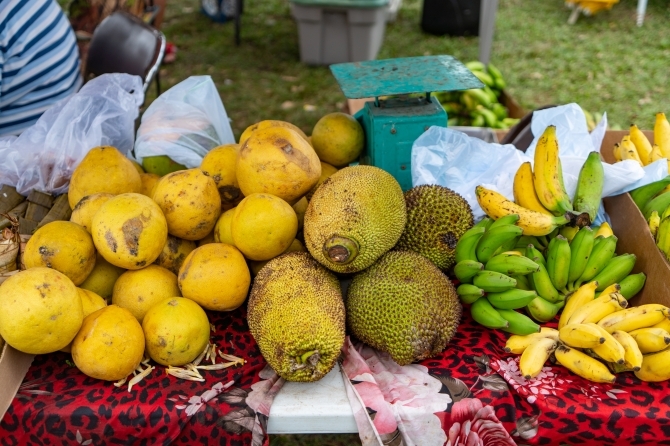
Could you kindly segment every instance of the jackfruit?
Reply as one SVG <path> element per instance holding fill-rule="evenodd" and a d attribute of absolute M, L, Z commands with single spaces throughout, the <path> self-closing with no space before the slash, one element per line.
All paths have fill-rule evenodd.
<path fill-rule="evenodd" d="M 328 178 L 315 192 L 310 201 L 305 215 L 304 226 L 304 235 L 306 247 L 315 259 L 331 270 L 342 273 L 353 273 L 367 268 L 396 244 L 402 233 L 406 222 L 405 200 L 400 186 L 393 176 L 376 166 L 358 165 L 341 169 Z"/>
<path fill-rule="evenodd" d="M 462 312 L 462 308 L 452 283 L 434 264 L 424 257 L 411 251 L 390 251 L 367 270 L 355 275 L 348 290 L 346 302 L 348 327 L 351 334 L 376 349 L 388 353 L 397 364 L 404 365 L 434 356 L 443 351 L 456 331 Z"/>
<path fill-rule="evenodd" d="M 467 201 L 458 194 L 450 189 L 437 185 L 421 185 L 404 192 L 407 210 L 407 223 L 404 231 L 397 244 L 397 248 L 417 252 L 430 260 L 439 268 L 446 271 L 455 264 L 455 247 L 462 234 L 472 227 L 474 223 L 472 211 Z"/>
<path fill-rule="evenodd" d="M 338 358 L 345 339 L 345 311 L 339 282 L 336 277 L 305 252 L 292 252 L 270 260 L 256 277 L 249 298 L 247 316 L 250 330 L 268 364 L 285 380 L 306 382 L 319 380 L 332 369 Z"/>

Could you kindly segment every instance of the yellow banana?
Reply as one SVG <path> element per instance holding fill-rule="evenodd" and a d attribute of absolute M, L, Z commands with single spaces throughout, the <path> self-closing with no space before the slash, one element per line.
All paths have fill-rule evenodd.
<path fill-rule="evenodd" d="M 595 299 L 583 305 L 579 308 L 575 310 L 568 321 L 568 323 L 596 323 L 609 314 L 625 309 L 627 306 L 627 301 L 620 293 L 613 293 L 609 295 L 602 295 Z"/>
<path fill-rule="evenodd" d="M 598 286 L 598 282 L 590 282 L 580 286 L 575 292 L 569 295 L 559 320 L 558 326 L 559 330 L 566 325 L 567 325 L 568 321 L 574 312 L 585 304 L 595 299 L 595 291 Z"/>
<path fill-rule="evenodd" d="M 670 317 L 670 309 L 664 305 L 658 304 L 647 304 L 629 308 L 609 314 L 596 323 L 610 333 L 619 330 L 629 332 L 642 328 L 651 327 Z"/>
<path fill-rule="evenodd" d="M 634 372 L 635 374 L 640 380 L 648 382 L 658 382 L 670 379 L 670 348 L 657 353 L 646 355 L 643 358 L 642 365 L 639 371 Z"/>
<path fill-rule="evenodd" d="M 600 330 L 587 324 L 569 324 L 559 329 L 559 337 L 560 341 L 571 347 L 580 348 L 593 348 L 605 342 L 605 339 Z"/>
<path fill-rule="evenodd" d="M 634 145 L 641 161 L 646 167 L 650 162 L 650 157 L 652 150 L 652 146 L 651 144 L 643 132 L 634 124 L 631 124 L 629 132 L 630 136 L 630 140 Z"/>
<path fill-rule="evenodd" d="M 621 155 L 623 160 L 632 160 L 636 161 L 643 167 L 644 165 L 640 158 L 640 157 L 635 146 L 630 139 L 631 138 L 627 135 L 622 138 L 621 144 L 621 149 L 620 147 Z"/>
<path fill-rule="evenodd" d="M 534 333 L 527 335 L 512 335 L 507 341 L 504 348 L 505 352 L 516 354 L 522 354 L 529 345 L 538 340 L 544 338 L 549 338 L 555 341 L 559 341 L 559 331 L 555 329 L 547 327 L 541 327 L 541 331 L 538 333 Z"/>
<path fill-rule="evenodd" d="M 634 338 L 643 354 L 655 353 L 665 349 L 670 343 L 670 333 L 662 328 L 643 328 L 631 331 L 629 334 Z"/>
<path fill-rule="evenodd" d="M 624 331 L 617 330 L 611 333 L 613 337 L 624 349 L 624 364 L 626 367 L 635 371 L 640 370 L 643 360 L 643 355 L 638 346 L 635 340 L 631 335 Z"/>
<path fill-rule="evenodd" d="M 599 293 L 597 297 L 604 295 L 606 295 L 619 292 L 621 288 L 621 287 L 618 283 L 614 283 L 606 288 L 601 292 Z"/>
<path fill-rule="evenodd" d="M 615 143 L 613 149 L 613 154 L 616 161 L 619 162 L 623 160 L 622 154 L 621 151 L 621 147 L 620 143 Z"/>
<path fill-rule="evenodd" d="M 591 348 L 593 352 L 605 361 L 618 364 L 624 364 L 625 360 L 625 349 L 613 336 L 601 327 L 594 323 L 588 323 L 588 325 L 595 329 L 599 330 L 604 339 L 604 343 Z"/>
<path fill-rule="evenodd" d="M 538 236 L 546 235 L 550 233 L 556 228 L 565 224 L 569 221 L 569 216 L 564 216 L 556 217 L 548 215 L 522 207 L 507 199 L 502 195 L 494 191 L 487 189 L 480 185 L 476 187 L 476 194 L 478 202 L 487 215 L 496 220 L 507 215 L 514 214 L 519 214 L 519 219 L 516 225 L 523 229 L 523 235 Z"/>
<path fill-rule="evenodd" d="M 654 128 L 654 142 L 658 145 L 663 156 L 663 158 L 667 158 L 670 159 L 670 124 L 667 119 L 664 113 L 656 113 L 656 118 Z"/>
<path fill-rule="evenodd" d="M 661 159 L 665 158 L 662 153 L 659 145 L 657 144 L 653 144 L 652 148 L 652 152 L 650 154 L 650 163 L 652 163 Z"/>
<path fill-rule="evenodd" d="M 530 344 L 523 352 L 520 357 L 519 368 L 521 373 L 526 379 L 530 379 L 538 375 L 541 371 L 544 365 L 558 345 L 558 342 L 550 338 L 541 338 Z"/>
<path fill-rule="evenodd" d="M 661 218 L 660 217 L 658 213 L 658 211 L 654 210 L 650 215 L 648 223 L 650 231 L 653 237 L 655 237 L 659 227 Z"/>
<path fill-rule="evenodd" d="M 610 225 L 606 222 L 603 222 L 598 229 L 594 237 L 595 238 L 602 236 L 606 238 L 611 236 L 614 235 Z"/>
<path fill-rule="evenodd" d="M 653 324 L 653 328 L 660 328 L 670 332 L 670 319 L 667 319 L 667 318 L 654 325 Z"/>
<path fill-rule="evenodd" d="M 539 139 L 535 149 L 534 160 L 533 181 L 537 195 L 542 205 L 555 215 L 561 216 L 573 210 L 570 198 L 566 192 L 563 183 L 563 177 L 561 165 L 559 157 L 559 149 L 555 126 L 549 125 Z"/>
<path fill-rule="evenodd" d="M 555 356 L 558 363 L 567 368 L 577 375 L 593 382 L 606 383 L 611 383 L 615 382 L 616 378 L 608 369 L 605 365 L 596 359 L 576 349 L 561 344 L 555 351 Z"/>
<path fill-rule="evenodd" d="M 534 188 L 531 162 L 524 162 L 518 169 L 514 178 L 513 187 L 514 199 L 517 204 L 525 208 L 549 215 L 554 215 L 544 207 L 540 201 Z"/>

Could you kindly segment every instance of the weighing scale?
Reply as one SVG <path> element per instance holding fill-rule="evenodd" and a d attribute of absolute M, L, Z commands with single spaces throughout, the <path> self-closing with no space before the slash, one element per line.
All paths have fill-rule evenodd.
<path fill-rule="evenodd" d="M 448 117 L 442 106 L 430 92 L 452 91 L 483 88 L 484 86 L 465 65 L 450 56 L 442 55 L 390 59 L 336 64 L 329 66 L 345 96 L 350 99 L 357 99 L 374 97 L 374 101 L 366 102 L 362 110 L 354 115 L 365 131 L 365 147 L 358 163 L 380 167 L 393 175 L 405 191 L 412 187 L 411 170 L 411 152 L 414 141 L 431 126 L 446 127 Z M 424 96 L 415 96 L 419 92 Z"/>

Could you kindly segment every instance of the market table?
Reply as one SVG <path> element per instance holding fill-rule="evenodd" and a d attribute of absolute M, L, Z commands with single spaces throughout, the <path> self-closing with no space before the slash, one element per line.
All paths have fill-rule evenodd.
<path fill-rule="evenodd" d="M 208 313 L 216 331 L 211 339 L 226 353 L 245 358 L 247 362 L 242 366 L 203 372 L 204 382 L 185 381 L 167 375 L 160 366 L 131 390 L 83 376 L 64 353 L 37 356 L 0 426 L 0 444 L 190 444 L 216 441 L 227 445 L 268 444 L 268 433 L 317 431 L 353 432 L 351 412 L 361 437 L 384 440 L 403 433 L 422 445 L 443 444 L 448 437 L 454 446 L 474 436 L 491 445 L 531 444 L 541 445 L 580 444 L 670 444 L 670 383 L 642 383 L 631 374 L 619 374 L 615 384 L 597 384 L 581 379 L 560 366 L 548 365 L 537 379 L 525 380 L 518 371 L 518 358 L 504 353 L 505 333 L 480 327 L 465 311 L 459 330 L 441 356 L 402 368 L 385 356 L 361 344 L 345 343 L 342 367 L 349 380 L 343 382 L 335 369 L 322 381 L 310 384 L 284 383 L 265 363 L 247 329 L 244 307 L 230 313 Z M 353 405 L 347 415 L 338 377 Z M 306 428 L 301 423 L 315 423 Z"/>

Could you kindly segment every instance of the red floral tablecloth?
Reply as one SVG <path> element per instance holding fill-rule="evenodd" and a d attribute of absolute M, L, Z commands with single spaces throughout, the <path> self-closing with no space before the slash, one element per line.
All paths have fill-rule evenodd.
<path fill-rule="evenodd" d="M 442 356 L 402 368 L 382 354 L 347 338 L 342 362 L 347 391 L 358 423 L 362 443 L 366 445 L 386 444 L 451 445 L 597 445 L 670 444 L 670 383 L 641 383 L 631 373 L 619 375 L 615 384 L 597 384 L 581 379 L 562 367 L 548 364 L 538 378 L 528 381 L 518 373 L 518 358 L 504 353 L 505 333 L 483 328 L 472 321 L 466 312 L 458 332 Z M 107 444 L 186 444 L 267 445 L 266 423 L 272 401 L 284 382 L 266 364 L 248 331 L 244 308 L 231 313 L 209 313 L 210 321 L 217 327 L 212 339 L 223 352 L 247 359 L 247 364 L 218 371 L 202 371 L 205 382 L 184 381 L 165 374 L 165 368 L 160 366 L 129 392 L 127 388 L 88 378 L 74 367 L 68 355 L 60 353 L 38 356 L 31 367 L 18 394 L 0 424 L 0 445 Z"/>

